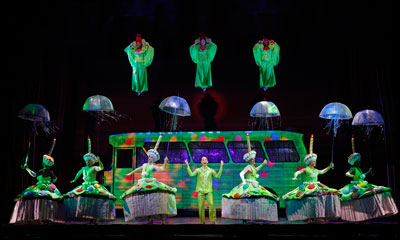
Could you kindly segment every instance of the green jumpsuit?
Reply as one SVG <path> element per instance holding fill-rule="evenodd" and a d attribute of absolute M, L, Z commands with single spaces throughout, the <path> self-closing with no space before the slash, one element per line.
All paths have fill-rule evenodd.
<path fill-rule="evenodd" d="M 215 170 L 208 167 L 206 169 L 203 167 L 198 168 L 192 172 L 189 166 L 187 169 L 189 176 L 197 176 L 196 192 L 199 194 L 197 195 L 198 201 L 200 222 L 205 224 L 205 197 L 207 197 L 209 208 L 209 219 L 212 223 L 216 221 L 216 211 L 213 200 L 212 187 L 212 177 L 220 178 L 222 173 L 222 166 L 217 174 Z"/>

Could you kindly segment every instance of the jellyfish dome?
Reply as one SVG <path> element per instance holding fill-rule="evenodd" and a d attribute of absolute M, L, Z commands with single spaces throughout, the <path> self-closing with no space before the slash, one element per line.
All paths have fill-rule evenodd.
<path fill-rule="evenodd" d="M 88 97 L 85 102 L 83 107 L 83 111 L 92 111 L 96 112 L 103 111 L 112 111 L 115 109 L 114 108 L 110 99 L 104 96 L 98 95 L 93 95 L 95 96 Z"/>
<path fill-rule="evenodd" d="M 345 105 L 341 103 L 337 102 L 326 104 L 320 113 L 318 117 L 326 119 L 328 120 L 327 128 L 332 129 L 333 131 L 333 136 L 336 137 L 338 128 L 339 128 L 342 122 L 342 120 L 348 120 L 352 118 L 353 117 L 351 112 L 349 108 Z"/>
<path fill-rule="evenodd" d="M 124 114 L 120 113 L 114 109 L 113 105 L 109 98 L 99 95 L 93 95 L 95 96 L 88 97 L 85 102 L 82 110 L 88 112 L 91 116 L 95 118 L 96 123 L 98 126 L 102 123 L 105 122 L 116 121 L 125 116 Z"/>
<path fill-rule="evenodd" d="M 319 115 L 319 117 L 326 119 L 336 119 L 343 120 L 350 119 L 353 117 L 351 112 L 349 108 L 345 105 L 341 103 L 337 102 L 333 102 L 326 105 L 325 106 L 322 110 Z"/>
<path fill-rule="evenodd" d="M 380 113 L 373 110 L 368 110 L 368 109 L 356 113 L 352 122 L 352 125 L 355 126 L 375 126 L 384 125 L 384 121 Z"/>
<path fill-rule="evenodd" d="M 39 104 L 27 104 L 23 109 L 22 108 L 17 116 L 25 120 L 28 120 L 36 122 L 46 122 L 50 121 L 50 116 L 48 111 L 46 108 Z"/>
<path fill-rule="evenodd" d="M 265 101 L 261 101 L 257 103 L 256 103 L 251 110 L 250 115 L 252 117 L 262 117 L 266 118 L 271 117 L 275 117 L 280 116 L 280 113 L 277 107 L 273 102 Z"/>
<path fill-rule="evenodd" d="M 171 96 L 166 98 L 160 103 L 159 108 L 163 111 L 169 113 L 173 115 L 182 116 L 190 116 L 191 114 L 190 108 L 186 100 L 183 98 L 176 96 Z"/>

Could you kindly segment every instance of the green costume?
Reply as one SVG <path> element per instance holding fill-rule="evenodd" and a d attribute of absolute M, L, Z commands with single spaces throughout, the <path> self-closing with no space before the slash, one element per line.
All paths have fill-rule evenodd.
<path fill-rule="evenodd" d="M 276 195 L 270 192 L 265 188 L 258 183 L 257 178 L 257 169 L 253 166 L 249 164 L 247 167 L 250 167 L 251 171 L 251 173 L 245 175 L 246 179 L 245 178 L 246 183 L 244 184 L 242 183 L 232 189 L 230 193 L 224 194 L 223 193 L 223 197 L 236 199 L 241 198 L 261 197 L 265 197 L 270 198 L 276 201 L 280 198 Z"/>
<path fill-rule="evenodd" d="M 160 191 L 169 192 L 167 193 L 175 194 L 177 190 L 163 183 L 156 180 L 153 176 L 153 172 L 156 171 L 164 171 L 166 167 L 167 161 L 165 161 L 163 166 L 161 167 L 158 166 L 152 163 L 146 163 L 141 166 L 133 171 L 132 174 L 141 171 L 142 176 L 143 177 L 137 181 L 134 185 L 121 196 L 122 199 L 126 196 L 133 194 L 137 194 L 149 192 Z"/>
<path fill-rule="evenodd" d="M 319 174 L 323 174 L 323 172 L 317 169 L 308 167 L 307 165 L 305 172 L 304 171 L 305 177 L 305 181 L 300 186 L 284 195 L 283 198 L 287 200 L 300 199 L 302 199 L 306 197 L 324 195 L 332 194 L 335 195 L 340 195 L 340 193 L 337 189 L 330 188 L 323 184 L 318 181 L 318 176 Z"/>
<path fill-rule="evenodd" d="M 391 188 L 369 184 L 365 179 L 366 176 L 372 169 L 365 173 L 363 173 L 359 166 L 360 166 L 361 156 L 359 153 L 354 152 L 354 138 L 352 138 L 353 152 L 348 159 L 348 163 L 352 166 L 346 174 L 347 177 L 352 177 L 353 181 L 339 190 L 342 194 L 341 199 L 341 217 L 343 220 L 355 222 L 386 216 L 395 215 L 398 211 L 396 204 L 391 195 Z"/>
<path fill-rule="evenodd" d="M 36 173 L 27 167 L 27 158 L 23 167 L 32 177 L 36 177 L 37 183 L 25 190 L 15 198 L 16 203 L 10 219 L 10 223 L 28 223 L 37 222 L 41 223 L 52 222 L 56 222 L 63 223 L 64 221 L 62 195 L 55 185 L 57 179 L 50 167 L 54 165 L 54 160 L 50 155 L 52 151 L 47 155 L 43 155 L 43 163 L 42 161 L 43 168 Z M 54 140 L 52 149 L 54 146 L 55 142 Z"/>
<path fill-rule="evenodd" d="M 116 199 L 114 195 L 110 193 L 107 189 L 96 181 L 97 172 L 103 171 L 104 167 L 102 163 L 98 157 L 91 153 L 89 153 L 84 155 L 84 158 L 88 166 L 83 167 L 76 175 L 74 179 L 70 182 L 75 182 L 83 174 L 83 183 L 79 186 L 70 191 L 67 195 L 71 197 L 82 195 L 88 195 L 100 197 L 107 198 L 114 200 Z M 99 166 L 93 166 L 88 164 L 88 160 L 89 161 L 99 162 Z"/>
<path fill-rule="evenodd" d="M 212 223 L 216 221 L 216 211 L 213 200 L 212 187 L 212 177 L 220 178 L 222 173 L 222 166 L 217 174 L 215 170 L 208 167 L 204 168 L 204 167 L 197 168 L 193 173 L 189 166 L 187 169 L 188 175 L 192 177 L 197 175 L 197 180 L 196 189 L 198 201 L 199 211 L 200 222 L 205 224 L 205 197 L 207 197 L 209 208 L 209 219 Z"/>
<path fill-rule="evenodd" d="M 138 48 L 135 42 L 130 45 L 126 47 L 124 51 L 127 53 L 129 61 L 131 65 L 133 70 L 132 77 L 132 91 L 138 92 L 139 94 L 145 91 L 148 91 L 147 80 L 147 67 L 152 63 L 154 56 L 154 48 L 149 45 L 144 39 L 141 39 L 142 43 L 141 48 Z"/>
<path fill-rule="evenodd" d="M 255 61 L 260 71 L 260 87 L 265 88 L 272 87 L 276 85 L 276 81 L 275 77 L 274 68 L 279 62 L 279 54 L 280 48 L 278 44 L 270 40 L 268 47 L 265 47 L 262 42 L 255 44 L 253 48 L 253 53 Z"/>
<path fill-rule="evenodd" d="M 189 49 L 192 60 L 197 66 L 196 70 L 195 87 L 199 87 L 203 89 L 203 90 L 212 86 L 211 68 L 211 64 L 216 54 L 217 49 L 217 45 L 210 41 L 212 40 L 207 38 L 207 42 L 203 48 L 200 43 L 191 45 Z M 199 41 L 197 39 L 195 42 Z"/>
<path fill-rule="evenodd" d="M 146 152 L 148 157 L 148 162 L 128 173 L 127 176 L 131 175 L 137 172 L 141 171 L 141 179 L 125 192 L 121 197 L 124 201 L 124 217 L 126 222 L 138 218 L 147 217 L 149 225 L 153 222 L 152 218 L 161 218 L 162 224 L 165 224 L 165 217 L 168 217 L 177 215 L 176 202 L 175 196 L 176 188 L 172 188 L 165 184 L 156 180 L 153 175 L 154 171 L 164 171 L 167 166 L 168 160 L 167 156 L 164 160 L 164 164 L 161 168 L 153 163 L 161 159 L 157 149 L 162 137 L 161 133 L 153 150 L 152 148 Z"/>
<path fill-rule="evenodd" d="M 55 185 L 57 178 L 54 173 L 50 168 L 55 163 L 52 157 L 48 155 L 43 155 L 43 168 L 36 173 L 24 165 L 24 167 L 32 177 L 36 177 L 37 181 L 35 185 L 29 187 L 16 197 L 15 200 L 16 201 L 23 199 L 40 197 L 47 198 L 55 200 L 62 200 L 62 195 Z"/>
<path fill-rule="evenodd" d="M 366 176 L 372 169 L 365 173 L 363 173 L 359 166 L 361 159 L 361 155 L 354 152 L 354 137 L 352 141 L 353 154 L 350 155 L 348 159 L 348 163 L 352 166 L 346 174 L 346 176 L 354 178 L 352 182 L 339 190 L 342 192 L 341 201 L 349 201 L 366 197 L 382 192 L 391 192 L 391 188 L 387 187 L 373 185 L 365 181 Z"/>
<path fill-rule="evenodd" d="M 340 190 L 342 194 L 341 199 L 341 201 L 350 201 L 355 199 L 359 199 L 364 197 L 371 196 L 377 193 L 382 192 L 390 192 L 391 188 L 388 187 L 378 186 L 371 184 L 364 180 L 366 174 L 363 174 L 362 170 L 358 167 L 356 166 L 352 166 L 348 172 L 348 173 L 353 174 L 354 174 L 353 181 L 342 188 Z"/>

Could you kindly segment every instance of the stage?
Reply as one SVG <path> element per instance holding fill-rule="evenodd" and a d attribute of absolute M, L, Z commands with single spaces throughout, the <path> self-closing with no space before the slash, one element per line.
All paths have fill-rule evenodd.
<path fill-rule="evenodd" d="M 353 239 L 399 239 L 399 220 L 397 216 L 371 220 L 360 223 L 352 223 L 339 220 L 332 220 L 324 222 L 318 222 L 311 224 L 301 221 L 289 221 L 284 217 L 279 216 L 279 222 L 261 222 L 255 221 L 245 223 L 240 220 L 234 220 L 221 218 L 220 212 L 217 212 L 217 224 L 212 224 L 208 222 L 204 225 L 199 224 L 199 218 L 191 213 L 185 213 L 189 216 L 181 217 L 186 214 L 178 214 L 178 217 L 167 218 L 165 225 L 162 225 L 160 220 L 154 219 L 153 225 L 148 225 L 146 220 L 137 220 L 129 222 L 125 222 L 121 212 L 117 212 L 117 217 L 115 221 L 109 222 L 100 222 L 94 225 L 87 222 L 68 222 L 64 224 L 56 224 L 52 223 L 48 224 L 2 224 L 1 239 L 44 239 L 58 237 L 65 239 L 75 239 L 102 238 L 109 239 L 156 238 L 184 239 L 215 238 L 244 238 L 248 239 L 256 237 L 261 237 L 265 239 L 338 239 L 342 238 Z"/>

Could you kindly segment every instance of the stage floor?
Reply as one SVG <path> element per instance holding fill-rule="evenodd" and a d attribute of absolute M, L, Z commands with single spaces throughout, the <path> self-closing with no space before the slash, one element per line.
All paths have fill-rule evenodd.
<path fill-rule="evenodd" d="M 3 224 L 1 234 L 2 239 L 52 239 L 57 238 L 74 239 L 106 238 L 106 239 L 161 238 L 177 239 L 222 238 L 248 239 L 261 237 L 267 239 L 338 239 L 342 238 L 355 239 L 399 239 L 399 221 L 397 217 L 393 217 L 371 220 L 361 223 L 351 223 L 339 220 L 334 220 L 310 224 L 303 221 L 287 221 L 286 218 L 280 218 L 278 222 L 253 222 L 245 223 L 240 220 L 232 220 L 218 217 L 216 226 L 208 222 L 204 225 L 199 224 L 199 217 L 177 217 L 167 218 L 165 225 L 162 225 L 160 220 L 154 219 L 153 225 L 148 225 L 146 220 L 138 220 L 127 222 L 124 221 L 123 217 L 118 217 L 115 221 L 109 222 L 100 222 L 94 225 L 87 222 L 68 222 L 64 224 Z"/>

